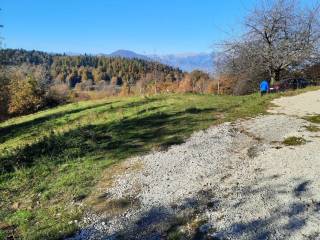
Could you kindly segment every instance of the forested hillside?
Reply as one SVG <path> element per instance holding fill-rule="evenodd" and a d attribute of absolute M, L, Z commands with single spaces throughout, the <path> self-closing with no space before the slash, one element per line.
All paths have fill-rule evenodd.
<path fill-rule="evenodd" d="M 138 59 L 128 59 L 117 57 L 113 57 L 86 55 L 72 56 L 57 54 L 51 54 L 39 51 L 28 51 L 20 49 L 4 49 L 0 51 L 1 66 L 0 73 L 0 85 L 1 89 L 0 98 L 1 102 L 0 119 L 4 119 L 10 116 L 14 116 L 34 112 L 44 108 L 58 105 L 66 102 L 84 100 L 119 95 L 125 95 L 168 92 L 174 92 L 179 88 L 185 92 L 205 92 L 208 88 L 208 82 L 210 79 L 208 75 L 199 71 L 195 71 L 191 74 L 187 74 L 176 68 L 155 62 Z"/>
<path fill-rule="evenodd" d="M 74 87 L 78 83 L 93 80 L 92 85 L 98 84 L 101 81 L 109 82 L 114 78 L 115 83 L 119 84 L 124 82 L 135 83 L 144 77 L 149 73 L 152 73 L 159 76 L 160 80 L 164 80 L 170 78 L 172 81 L 181 79 L 183 73 L 181 70 L 155 62 L 147 61 L 139 59 L 128 59 L 116 57 L 110 57 L 86 55 L 74 56 L 70 56 L 58 54 L 50 54 L 38 51 L 28 51 L 20 49 L 6 49 L 0 51 L 1 64 L 9 66 L 18 66 L 24 64 L 39 65 L 47 69 L 51 80 L 58 83 L 67 83 L 70 87 Z"/>

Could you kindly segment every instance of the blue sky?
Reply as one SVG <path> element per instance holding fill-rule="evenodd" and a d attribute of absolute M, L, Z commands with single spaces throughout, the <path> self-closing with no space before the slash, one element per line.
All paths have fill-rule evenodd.
<path fill-rule="evenodd" d="M 241 33 L 241 21 L 251 7 L 255 4 L 257 0 L 0 0 L 0 7 L 0 23 L 6 26 L 1 30 L 1 34 L 5 39 L 5 48 L 21 48 L 42 50 L 51 52 L 100 53 L 108 53 L 120 49 L 127 49 L 146 54 L 160 54 L 194 52 L 211 52 L 213 44 L 221 40 Z"/>

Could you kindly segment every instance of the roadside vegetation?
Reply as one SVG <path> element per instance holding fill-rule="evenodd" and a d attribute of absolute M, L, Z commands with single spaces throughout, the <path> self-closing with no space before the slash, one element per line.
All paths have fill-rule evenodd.
<path fill-rule="evenodd" d="M 284 140 L 283 143 L 284 144 L 288 146 L 295 146 L 302 145 L 306 143 L 306 140 L 304 138 L 300 137 L 291 136 L 293 137 L 289 137 Z"/>
<path fill-rule="evenodd" d="M 226 96 L 183 94 L 166 94 L 147 97 L 119 97 L 110 99 L 73 103 L 34 114 L 16 118 L 0 123 L 0 232 L 0 236 L 19 236 L 25 239 L 56 239 L 72 233 L 77 229 L 76 221 L 80 219 L 84 207 L 83 202 L 89 196 L 104 170 L 111 165 L 129 157 L 145 153 L 153 149 L 164 149 L 173 144 L 181 143 L 195 131 L 205 129 L 212 125 L 241 118 L 251 117 L 264 112 L 272 99 L 281 95 L 279 94 L 269 95 L 262 98 L 257 94 L 245 96 Z"/>
<path fill-rule="evenodd" d="M 304 118 L 312 123 L 319 124 L 320 124 L 320 115 L 311 115 L 313 116 L 308 116 Z"/>
<path fill-rule="evenodd" d="M 320 132 L 320 128 L 318 126 L 312 125 L 308 125 L 310 126 L 305 126 L 306 129 L 310 132 Z"/>

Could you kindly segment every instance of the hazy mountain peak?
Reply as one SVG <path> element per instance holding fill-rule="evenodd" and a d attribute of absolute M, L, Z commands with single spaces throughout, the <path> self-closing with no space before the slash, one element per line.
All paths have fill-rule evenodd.
<path fill-rule="evenodd" d="M 189 72 L 198 69 L 207 72 L 213 72 L 213 53 L 194 53 L 194 52 L 174 54 L 158 55 L 154 54 L 148 55 L 139 54 L 133 51 L 120 49 L 108 55 L 109 56 L 113 57 L 136 58 L 146 60 L 151 60 L 155 61 L 174 67 L 179 68 L 184 71 L 188 71 Z"/>
<path fill-rule="evenodd" d="M 181 54 L 175 54 L 163 55 L 153 56 L 154 59 L 163 63 L 169 65 L 176 67 L 178 67 L 183 70 L 188 72 L 198 69 L 196 70 L 201 70 L 207 72 L 212 72 L 213 70 L 213 54 L 211 53 L 183 53 Z"/>
<path fill-rule="evenodd" d="M 145 55 L 139 54 L 133 51 L 121 49 L 116 51 L 108 55 L 108 56 L 115 57 L 120 57 L 132 59 L 133 58 L 148 60 L 152 60 L 150 58 Z"/>

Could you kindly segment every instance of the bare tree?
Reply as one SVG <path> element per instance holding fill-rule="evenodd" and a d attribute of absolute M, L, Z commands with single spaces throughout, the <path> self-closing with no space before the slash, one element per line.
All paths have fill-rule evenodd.
<path fill-rule="evenodd" d="M 232 72 L 237 74 L 242 73 L 257 75 L 262 75 L 267 72 L 272 82 L 280 80 L 282 71 L 291 71 L 310 63 L 318 56 L 320 39 L 319 16 L 319 6 L 312 8 L 300 8 L 300 1 L 290 0 L 266 0 L 258 2 L 261 3 L 252 10 L 245 20 L 246 32 L 240 40 L 225 43 L 225 66 L 229 72 Z"/>
<path fill-rule="evenodd" d="M 224 44 L 225 50 L 223 53 L 216 55 L 215 63 L 217 67 L 216 76 L 218 80 L 222 78 L 226 81 L 233 81 L 225 84 L 230 85 L 231 89 L 230 89 L 233 94 L 240 95 L 250 93 L 256 90 L 258 86 L 258 82 L 263 78 L 267 78 L 268 74 L 266 69 L 262 57 L 258 53 L 260 50 L 257 43 L 253 41 L 249 41 L 244 39 L 239 39 L 241 40 L 226 43 Z"/>
<path fill-rule="evenodd" d="M 319 7 L 301 9 L 299 7 L 299 2 L 294 0 L 272 0 L 262 2 L 261 6 L 255 8 L 247 18 L 245 24 L 248 30 L 246 38 L 256 45 L 255 53 L 260 55 L 263 64 L 270 75 L 272 82 L 280 79 L 280 73 L 284 70 L 298 66 L 311 60 L 318 48 L 320 38 L 318 13 Z"/>

